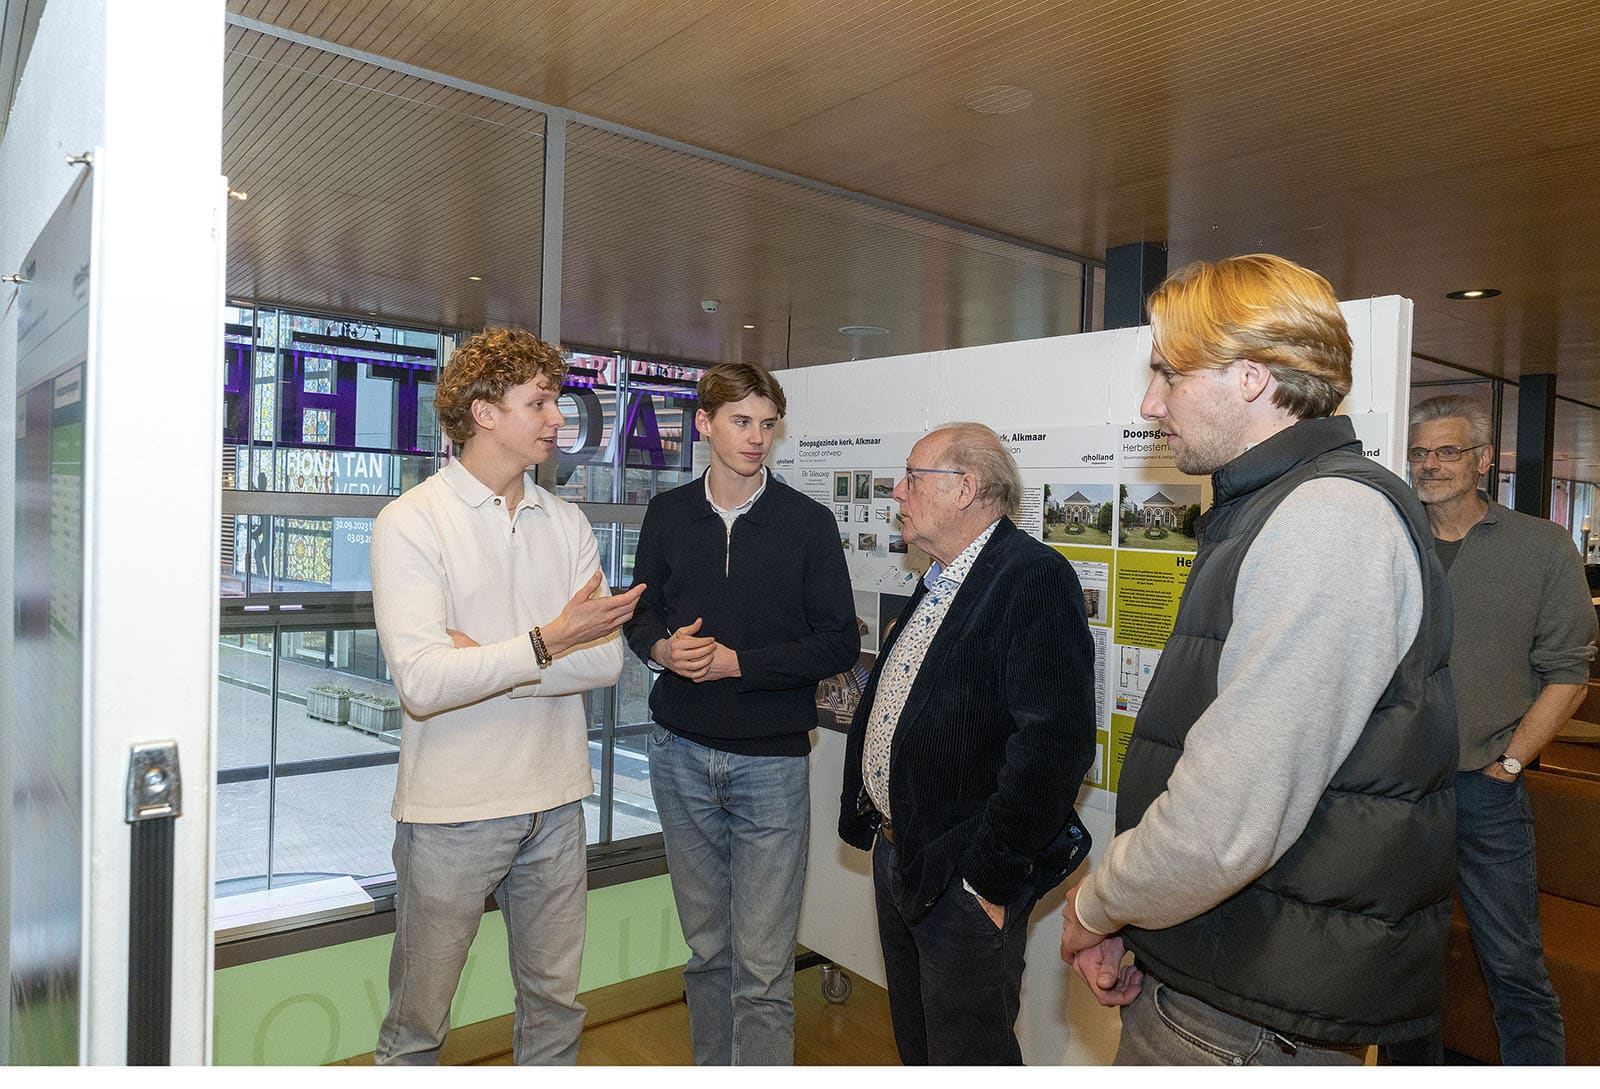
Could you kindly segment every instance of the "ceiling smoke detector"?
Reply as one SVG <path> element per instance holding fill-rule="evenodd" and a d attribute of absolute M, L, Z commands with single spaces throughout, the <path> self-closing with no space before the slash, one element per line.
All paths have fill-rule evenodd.
<path fill-rule="evenodd" d="M 963 105 L 968 109 L 981 114 L 1006 114 L 1018 112 L 1028 109 L 1034 101 L 1034 93 L 1024 87 L 1000 84 L 982 87 L 969 92 L 963 98 Z"/>

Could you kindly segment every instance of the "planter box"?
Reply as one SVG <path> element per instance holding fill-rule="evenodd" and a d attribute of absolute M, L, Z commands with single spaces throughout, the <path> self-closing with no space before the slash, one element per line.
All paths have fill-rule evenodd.
<path fill-rule="evenodd" d="M 398 732 L 401 726 L 401 707 L 387 707 L 367 701 L 358 695 L 351 698 L 350 705 L 349 722 L 354 727 L 379 736 L 386 732 Z"/>
<path fill-rule="evenodd" d="M 310 690 L 306 697 L 306 713 L 308 717 L 338 724 L 345 724 L 349 718 L 350 706 L 350 697 L 346 695 L 338 695 Z"/>

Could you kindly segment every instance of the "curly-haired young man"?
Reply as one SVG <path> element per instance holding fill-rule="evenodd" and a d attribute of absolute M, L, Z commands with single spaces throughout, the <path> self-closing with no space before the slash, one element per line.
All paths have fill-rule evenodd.
<path fill-rule="evenodd" d="M 585 1010 L 576 1000 L 586 912 L 586 856 L 582 800 L 592 791 L 582 693 L 615 683 L 623 661 L 618 629 L 628 619 L 643 588 L 610 597 L 600 572 L 595 537 L 582 511 L 536 486 L 525 470 L 552 457 L 563 416 L 556 404 L 566 367 L 557 350 L 527 332 L 492 328 L 471 338 L 455 352 L 439 379 L 435 403 L 442 426 L 459 450 L 456 459 L 385 508 L 375 524 L 372 545 L 373 598 L 380 641 L 405 709 L 394 802 L 397 927 L 390 968 L 391 1005 L 381 1027 L 375 1056 L 378 1063 L 436 1063 L 448 1028 L 450 1005 L 487 896 L 493 893 L 507 929 L 517 1006 L 512 1054 L 517 1063 L 574 1063 Z"/>

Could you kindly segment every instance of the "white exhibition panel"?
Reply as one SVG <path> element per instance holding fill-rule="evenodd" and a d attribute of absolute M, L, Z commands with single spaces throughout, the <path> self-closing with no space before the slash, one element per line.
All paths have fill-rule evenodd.
<path fill-rule="evenodd" d="M 222 0 L 183 0 L 152 18 L 147 6 L 103 0 L 51 0 L 41 19 L 0 150 L 0 186 L 7 207 L 0 233 L 0 272 L 12 273 L 70 187 L 92 170 L 96 206 L 92 258 L 81 271 L 90 288 L 83 476 L 82 905 L 77 1060 L 89 1064 L 121 1064 L 127 1055 L 130 831 L 124 816 L 129 747 L 136 742 L 176 740 L 182 762 L 184 815 L 175 824 L 171 1061 L 190 1066 L 208 1060 L 211 1029 L 211 875 L 217 606 L 216 568 L 220 536 L 220 345 L 225 188 L 219 175 L 225 6 Z M 14 400 L 18 331 L 10 286 L 0 289 L 0 380 L 7 400 Z M 0 500 L 14 508 L 16 421 L 10 408 L 0 416 Z M 6 599 L 0 653 L 11 662 L 13 544 L 9 516 L 0 541 Z M 92 152 L 92 165 L 69 165 L 67 157 Z M 0 721 L 5 737 L 12 735 L 9 710 Z"/>
<path fill-rule="evenodd" d="M 1136 430 L 1146 427 L 1137 411 L 1150 376 L 1150 333 L 1143 327 L 807 368 L 781 374 L 789 404 L 784 437 L 787 449 L 806 435 L 921 432 L 945 422 L 973 419 L 1004 431 L 1114 425 Z M 845 736 L 819 728 L 811 757 L 812 833 L 798 941 L 851 972 L 883 985 L 884 971 L 878 939 L 869 854 L 844 845 L 837 836 Z M 1121 1029 L 1118 1012 L 1101 1007 L 1059 958 L 1060 914 L 1068 885 L 1060 886 L 1040 902 L 1031 917 L 1017 1036 L 1029 1064 L 1110 1064 Z M 1341 303 L 1355 346 L 1353 387 L 1340 410 L 1353 416 L 1369 456 L 1400 474 L 1409 381 L 1411 302 L 1400 297 L 1387 297 Z M 1095 840 L 1087 866 L 1096 866 L 1113 831 L 1113 796 L 1086 786 L 1079 794 L 1078 813 Z"/>

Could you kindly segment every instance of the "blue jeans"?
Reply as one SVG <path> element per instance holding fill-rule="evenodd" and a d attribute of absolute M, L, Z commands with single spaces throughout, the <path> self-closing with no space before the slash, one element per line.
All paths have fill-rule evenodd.
<path fill-rule="evenodd" d="M 1122 1031 L 1114 1066 L 1280 1066 L 1362 1065 L 1365 1057 L 1365 1045 L 1320 1045 L 1281 1036 L 1262 1026 L 1237 1017 L 1188 994 L 1175 991 L 1147 972 L 1139 996 L 1122 1010 Z"/>
<path fill-rule="evenodd" d="M 1503 1065 L 1562 1065 L 1565 1057 L 1564 1028 L 1557 997 L 1546 972 L 1543 956 L 1531 807 L 1522 777 L 1509 784 L 1474 771 L 1456 774 L 1458 891 L 1493 1007 Z M 1385 1049 L 1385 1060 L 1396 1063 L 1442 1063 L 1442 1035 Z"/>
<path fill-rule="evenodd" d="M 649 759 L 652 791 L 661 822 L 675 903 L 691 956 L 683 972 L 693 1053 L 700 1065 L 776 1065 L 793 1063 L 793 966 L 807 855 L 810 810 L 808 758 L 801 756 L 746 756 L 708 748 L 656 726 L 650 734 Z"/>
<path fill-rule="evenodd" d="M 449 1026 L 450 1009 L 470 946 L 478 930 L 487 897 L 492 891 L 507 929 L 510 967 L 517 997 L 512 1057 L 517 1064 L 575 1064 L 586 1009 L 576 999 L 585 931 L 587 899 L 587 863 L 582 802 L 574 802 L 546 812 L 455 824 L 397 824 L 393 856 L 396 868 L 396 932 L 390 966 L 390 1006 L 379 1033 L 375 1057 L 377 1064 L 436 1064 Z"/>
<path fill-rule="evenodd" d="M 1030 885 L 1019 893 L 1016 901 L 1005 906 L 1004 926 L 996 927 L 959 875 L 953 878 L 930 912 L 919 916 L 900 875 L 898 850 L 880 835 L 872 852 L 879 935 L 884 957 L 892 1026 L 899 1055 L 904 1065 L 1021 1065 L 1022 1059 L 1014 1028 L 1018 1013 L 1027 939 L 1027 922 L 1036 898 Z"/>

